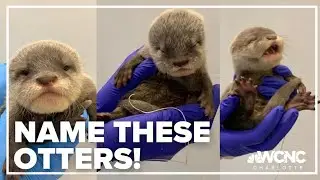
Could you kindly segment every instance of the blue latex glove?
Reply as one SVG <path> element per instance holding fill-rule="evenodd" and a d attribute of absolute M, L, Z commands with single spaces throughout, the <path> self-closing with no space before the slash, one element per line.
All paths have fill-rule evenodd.
<path fill-rule="evenodd" d="M 126 128 L 127 138 L 127 143 L 119 143 L 118 128 L 114 128 L 113 125 L 114 121 L 109 122 L 105 124 L 104 130 L 105 134 L 104 138 L 104 143 L 98 143 L 96 147 L 108 148 L 114 151 L 122 146 L 130 149 L 137 148 L 141 148 L 140 160 L 152 160 L 157 159 L 168 160 L 183 148 L 187 145 L 175 142 L 167 143 L 147 143 L 145 137 L 141 138 L 139 143 L 133 143 L 132 134 L 133 128 Z M 114 86 L 114 75 L 112 76 L 98 93 L 97 101 L 98 107 L 98 112 L 110 112 L 115 108 L 121 97 L 130 90 L 135 88 L 141 81 L 155 74 L 156 68 L 151 59 L 148 59 L 144 61 L 134 70 L 132 78 L 125 87 L 118 89 Z M 147 114 L 141 114 L 114 120 L 117 121 L 140 121 L 140 126 L 145 127 L 148 121 L 156 122 L 157 121 L 170 121 L 174 124 L 180 121 L 184 121 L 182 114 L 178 111 L 174 109 L 169 109 Z M 197 103 L 176 107 L 182 111 L 188 122 L 208 120 L 204 115 L 204 111 Z M 215 95 L 213 98 L 215 105 L 215 110 L 217 110 L 219 103 L 219 85 L 214 85 L 213 90 Z M 125 59 L 125 62 L 133 55 L 137 52 L 135 51 Z M 191 131 L 192 127 L 190 127 Z"/>
<path fill-rule="evenodd" d="M 251 130 L 243 131 L 235 131 L 227 130 L 221 127 L 220 132 L 220 156 L 239 156 L 258 151 L 265 151 L 272 150 L 286 135 L 291 129 L 295 123 L 298 117 L 299 112 L 295 109 L 291 109 L 286 112 L 282 106 L 277 106 L 279 107 L 274 108 L 257 127 Z M 287 82 L 280 78 L 269 76 L 264 78 L 262 84 L 257 87 L 258 91 L 264 96 L 269 99 L 270 99 L 275 92 L 283 85 Z M 230 96 L 221 102 L 220 107 L 220 120 L 221 125 L 233 111 L 239 103 L 238 97 Z M 281 76 L 285 77 L 291 74 L 291 72 L 287 67 L 283 66 L 277 66 L 272 70 L 277 74 Z"/>
<path fill-rule="evenodd" d="M 277 75 L 281 76 L 282 77 L 271 76 L 267 76 L 263 78 L 263 82 L 257 87 L 258 92 L 262 94 L 266 99 L 270 99 L 278 89 L 282 86 L 288 82 L 284 80 L 284 78 L 289 76 L 293 74 L 292 73 L 291 70 L 287 67 L 283 65 L 279 65 L 274 68 L 273 67 L 273 72 Z M 297 91 L 295 91 L 291 94 L 291 98 L 297 94 Z"/>
<path fill-rule="evenodd" d="M 0 65 L 0 106 L 2 106 L 4 102 L 4 98 L 6 95 L 6 65 L 7 64 L 3 63 L 1 64 Z"/>

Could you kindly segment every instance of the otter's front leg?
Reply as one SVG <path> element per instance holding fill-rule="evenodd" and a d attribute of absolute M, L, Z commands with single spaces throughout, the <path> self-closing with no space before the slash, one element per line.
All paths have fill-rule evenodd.
<path fill-rule="evenodd" d="M 295 108 L 299 111 L 306 110 L 315 110 L 315 96 L 310 94 L 312 93 L 311 92 L 308 92 L 304 93 L 300 93 L 296 95 L 286 103 L 285 108 L 285 110 L 287 110 L 291 108 Z M 319 100 L 317 103 L 318 105 L 320 102 Z"/>
<path fill-rule="evenodd" d="M 115 81 L 114 83 L 118 89 L 126 85 L 129 80 L 131 79 L 133 71 L 144 59 L 144 57 L 138 52 L 135 56 L 121 67 L 117 73 L 115 77 Z"/>
<path fill-rule="evenodd" d="M 240 99 L 240 105 L 244 110 L 247 116 L 245 117 L 249 117 L 253 114 L 256 100 L 257 96 L 257 92 L 256 87 L 253 83 L 252 79 L 251 78 L 247 79 L 243 77 L 238 78 L 240 79 L 236 79 L 234 83 L 235 83 L 230 95 L 234 95 L 239 97 Z"/>
<path fill-rule="evenodd" d="M 202 73 L 202 88 L 200 96 L 199 96 L 198 100 L 200 103 L 201 107 L 205 109 L 205 115 L 209 117 L 209 118 L 213 118 L 215 113 L 214 110 L 213 98 L 212 87 L 212 83 L 210 78 L 207 72 L 203 72 L 205 73 Z"/>
<path fill-rule="evenodd" d="M 252 79 L 247 79 L 243 77 L 239 77 L 241 78 L 236 79 L 231 85 L 226 96 L 231 96 L 229 95 L 237 96 L 239 99 L 239 104 L 237 107 L 223 123 L 223 125 L 225 129 L 234 130 L 246 130 L 254 128 L 257 124 L 259 122 L 251 118 L 251 117 L 254 113 L 256 102 L 257 96 L 257 92 L 256 87 L 253 83 Z"/>

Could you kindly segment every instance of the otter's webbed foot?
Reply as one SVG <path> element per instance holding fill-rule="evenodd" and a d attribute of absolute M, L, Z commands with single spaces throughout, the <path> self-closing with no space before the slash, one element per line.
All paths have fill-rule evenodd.
<path fill-rule="evenodd" d="M 295 96 L 290 100 L 289 100 L 285 106 L 286 111 L 287 110 L 291 108 L 295 108 L 299 111 L 306 110 L 315 110 L 315 96 L 310 94 L 312 93 L 311 92 L 307 92 L 305 93 L 300 93 Z M 317 103 L 318 105 L 320 102 L 319 100 Z"/>
<path fill-rule="evenodd" d="M 241 76 L 240 78 L 235 80 L 235 82 L 236 86 L 234 87 L 232 93 L 231 91 L 231 95 L 235 95 L 237 96 L 244 97 L 244 98 L 248 95 L 255 95 L 257 94 L 256 85 L 254 85 L 252 79 L 250 78 L 247 79 L 247 78 Z"/>
<path fill-rule="evenodd" d="M 200 103 L 201 107 L 205 109 L 205 115 L 209 117 L 209 118 L 213 118 L 214 114 L 214 109 L 212 97 L 212 93 L 205 91 L 203 91 L 198 99 L 198 100 Z"/>
<path fill-rule="evenodd" d="M 235 85 L 232 91 L 231 95 L 235 95 L 239 97 L 240 97 L 241 106 L 243 107 L 246 113 L 246 116 L 251 116 L 254 111 L 255 102 L 256 100 L 257 92 L 256 88 L 257 86 L 253 84 L 253 82 L 251 78 L 247 78 L 241 77 L 240 78 L 235 80 Z"/>

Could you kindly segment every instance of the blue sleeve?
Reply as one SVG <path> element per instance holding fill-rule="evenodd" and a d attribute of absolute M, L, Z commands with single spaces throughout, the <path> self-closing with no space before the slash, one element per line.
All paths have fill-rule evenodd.
<path fill-rule="evenodd" d="M 6 96 L 6 64 L 4 63 L 2 64 L 0 64 L 0 106 L 3 105 L 4 101 L 4 97 Z"/>

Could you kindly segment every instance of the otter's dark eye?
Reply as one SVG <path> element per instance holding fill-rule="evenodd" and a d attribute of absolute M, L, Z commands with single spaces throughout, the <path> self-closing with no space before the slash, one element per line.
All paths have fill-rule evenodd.
<path fill-rule="evenodd" d="M 161 52 L 161 53 L 165 53 L 165 50 L 164 50 L 160 48 L 157 50 Z"/>
<path fill-rule="evenodd" d="M 251 37 L 247 42 L 247 44 L 249 44 L 257 40 L 257 37 Z"/>
<path fill-rule="evenodd" d="M 203 43 L 203 41 L 201 40 L 199 40 L 195 43 L 198 45 L 202 45 Z"/>
<path fill-rule="evenodd" d="M 62 68 L 66 71 L 67 71 L 71 69 L 71 67 L 67 65 L 66 65 Z"/>
<path fill-rule="evenodd" d="M 18 75 L 21 76 L 28 76 L 30 72 L 28 71 L 30 70 L 23 70 L 19 71 Z"/>
<path fill-rule="evenodd" d="M 190 47 L 190 48 L 194 48 L 198 46 L 201 46 L 202 45 L 202 41 L 200 40 L 196 41 L 196 42 L 191 44 Z"/>
<path fill-rule="evenodd" d="M 164 50 L 159 47 L 154 48 L 157 50 L 155 51 L 161 51 L 159 52 L 164 53 Z"/>

